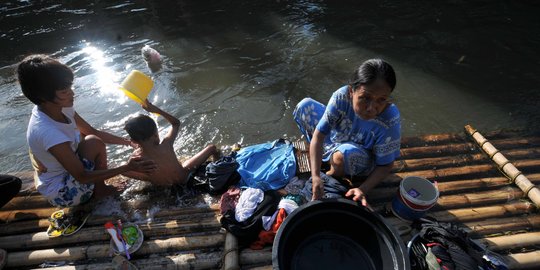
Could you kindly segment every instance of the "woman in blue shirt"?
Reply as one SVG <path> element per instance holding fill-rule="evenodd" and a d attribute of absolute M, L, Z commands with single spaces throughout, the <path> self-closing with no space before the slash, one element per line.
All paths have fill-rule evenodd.
<path fill-rule="evenodd" d="M 370 59 L 361 64 L 359 68 L 355 71 L 349 83 L 335 91 L 326 106 L 310 98 L 305 98 L 296 106 L 293 115 L 301 131 L 310 143 L 310 152 L 311 178 L 306 185 L 312 200 L 331 196 L 331 194 L 325 195 L 325 191 L 336 190 L 346 196 L 367 206 L 365 194 L 387 176 L 392 169 L 394 160 L 399 157 L 400 149 L 400 116 L 398 108 L 388 100 L 396 84 L 395 73 L 391 65 L 380 59 Z M 337 178 L 358 176 L 366 178 L 358 187 L 352 188 L 331 179 L 327 175 Z M 330 163 L 330 168 L 326 175 L 320 172 L 322 161 Z"/>

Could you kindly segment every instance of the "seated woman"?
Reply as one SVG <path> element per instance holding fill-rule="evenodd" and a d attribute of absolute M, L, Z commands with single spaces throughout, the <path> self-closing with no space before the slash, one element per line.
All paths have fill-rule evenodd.
<path fill-rule="evenodd" d="M 355 71 L 349 83 L 335 91 L 326 106 L 310 98 L 303 99 L 296 107 L 293 114 L 299 128 L 310 144 L 310 155 L 311 179 L 306 183 L 307 195 L 313 200 L 325 197 L 324 190 L 335 191 L 356 201 L 361 201 L 363 205 L 367 206 L 365 194 L 390 174 L 395 159 L 399 156 L 400 144 L 400 115 L 397 106 L 389 101 L 390 96 L 396 84 L 395 73 L 391 65 L 380 59 L 370 59 L 361 64 L 359 68 Z M 335 181 L 344 177 L 355 178 L 359 177 L 365 179 L 356 187 L 350 186 L 342 181 Z M 321 174 L 322 161 L 330 163 L 330 168 L 326 175 Z"/>

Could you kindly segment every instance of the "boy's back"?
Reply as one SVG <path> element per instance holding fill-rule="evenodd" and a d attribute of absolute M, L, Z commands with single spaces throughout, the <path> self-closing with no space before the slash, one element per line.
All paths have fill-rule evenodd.
<path fill-rule="evenodd" d="M 142 146 L 136 150 L 133 154 L 134 155 L 140 156 L 154 160 L 157 166 L 157 170 L 151 174 L 140 174 L 140 177 L 133 175 L 136 179 L 152 182 L 153 184 L 167 186 L 178 184 L 184 184 L 187 180 L 189 171 L 182 166 L 177 159 L 176 155 L 173 148 L 170 144 L 159 143 L 154 145 L 148 145 Z"/>
<path fill-rule="evenodd" d="M 215 145 L 210 145 L 182 164 L 178 160 L 174 151 L 174 141 L 179 131 L 180 121 L 173 116 L 163 111 L 146 100 L 142 107 L 149 112 L 158 114 L 162 116 L 171 124 L 171 128 L 161 142 L 158 134 L 156 124 L 150 117 L 142 115 L 129 120 L 125 127 L 132 140 L 138 144 L 139 148 L 131 156 L 141 156 L 153 160 L 157 166 L 157 170 L 150 174 L 145 174 L 133 172 L 124 173 L 126 176 L 145 181 L 149 181 L 157 185 L 165 185 L 184 184 L 187 182 L 190 171 L 194 170 L 211 156 L 217 153 Z"/>

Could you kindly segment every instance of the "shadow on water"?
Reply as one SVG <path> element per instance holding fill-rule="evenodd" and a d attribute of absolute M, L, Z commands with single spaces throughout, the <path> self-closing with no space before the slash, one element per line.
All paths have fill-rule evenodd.
<path fill-rule="evenodd" d="M 420 70 L 425 73 L 456 86 L 458 90 L 478 97 L 482 103 L 474 105 L 476 110 L 480 115 L 486 103 L 492 103 L 509 113 L 508 123 L 501 123 L 492 127 L 477 123 L 484 128 L 511 127 L 513 123 L 537 135 L 540 130 L 538 123 L 540 115 L 536 108 L 540 95 L 538 88 L 540 81 L 536 75 L 539 71 L 540 52 L 537 48 L 540 44 L 540 21 L 536 20 L 540 5 L 533 1 L 452 1 L 448 2 L 434 1 L 386 1 L 374 3 L 369 1 L 363 8 L 344 9 L 349 4 L 328 2 L 329 12 L 325 18 L 330 18 L 341 15 L 343 20 L 357 23 L 349 24 L 351 36 L 339 36 L 344 32 L 341 25 L 331 24 L 329 20 L 324 23 L 329 31 L 341 38 Z M 454 104 L 452 109 L 459 109 L 460 104 Z M 497 122 L 490 119 L 486 121 Z M 351 0 L 350 5 L 355 5 Z"/>
<path fill-rule="evenodd" d="M 259 91 L 280 92 L 287 105 L 280 118 L 290 117 L 290 111 L 302 97 L 311 96 L 324 101 L 339 84 L 345 82 L 351 70 L 364 59 L 379 56 L 387 59 L 395 65 L 399 77 L 395 100 L 402 110 L 404 134 L 414 135 L 426 133 L 459 132 L 464 125 L 470 123 L 481 129 L 519 128 L 538 135 L 540 115 L 536 107 L 539 96 L 537 75 L 539 56 L 539 23 L 535 16 L 539 5 L 532 1 L 519 2 L 461 1 L 446 2 L 374 1 L 281 1 L 258 3 L 238 3 L 233 1 L 227 5 L 213 3 L 197 4 L 186 1 L 180 7 L 183 20 L 178 20 L 180 27 L 170 27 L 170 21 L 158 19 L 166 37 L 181 34 L 187 38 L 194 38 L 206 47 L 205 55 L 226 55 L 209 61 L 224 61 L 217 66 L 235 70 L 247 86 L 255 84 L 257 90 L 250 92 L 245 90 L 240 93 L 252 96 Z M 185 84 L 200 82 L 212 72 L 203 63 L 201 71 L 190 73 L 190 78 L 183 78 Z M 281 118 L 270 123 L 286 123 L 285 132 L 296 135 L 293 125 Z M 227 82 L 219 74 L 214 73 L 220 84 L 213 87 L 227 90 Z M 156 15 L 167 9 L 167 5 L 153 5 Z M 245 61 L 233 62 L 237 58 L 250 58 Z M 242 105 L 257 101 L 252 98 Z M 262 127 L 264 132 L 276 133 Z M 247 111 L 258 111 L 248 107 Z"/>

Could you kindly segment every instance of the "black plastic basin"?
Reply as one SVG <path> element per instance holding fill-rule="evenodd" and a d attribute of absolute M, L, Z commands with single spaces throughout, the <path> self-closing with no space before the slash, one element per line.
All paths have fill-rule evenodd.
<path fill-rule="evenodd" d="M 272 253 L 273 269 L 292 270 L 308 269 L 312 270 L 323 269 L 348 270 L 346 269 L 387 270 L 393 269 L 400 270 L 410 270 L 410 265 L 405 246 L 399 236 L 392 227 L 387 224 L 381 216 L 347 199 L 332 199 L 334 200 L 313 201 L 301 206 L 285 219 L 278 231 L 274 241 Z"/>

